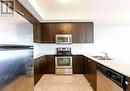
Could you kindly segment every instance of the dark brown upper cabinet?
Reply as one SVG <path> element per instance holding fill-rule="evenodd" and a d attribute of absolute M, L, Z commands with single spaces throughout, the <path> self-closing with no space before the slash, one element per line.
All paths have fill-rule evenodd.
<path fill-rule="evenodd" d="M 68 23 L 66 22 L 64 23 L 42 23 L 41 26 L 42 27 L 41 30 L 41 39 L 42 43 L 55 43 L 55 35 L 58 34 L 72 34 L 72 42 L 75 43 L 93 43 L 94 36 L 93 32 L 94 34 L 93 29 L 95 28 L 93 28 L 94 26 L 92 22 L 82 22 L 84 23 L 78 22 L 72 22 Z"/>
<path fill-rule="evenodd" d="M 41 24 L 40 23 L 36 23 L 34 24 L 33 25 L 33 41 L 36 43 L 41 43 Z"/>
<path fill-rule="evenodd" d="M 87 22 L 89 23 L 79 23 L 79 38 L 81 43 L 93 43 L 94 41 L 94 26 L 92 22 Z"/>
<path fill-rule="evenodd" d="M 126 77 L 126 78 L 128 82 L 128 84 L 126 86 L 126 91 L 130 91 L 130 78 L 128 77 Z"/>
<path fill-rule="evenodd" d="M 79 37 L 79 23 L 73 23 L 72 26 L 71 30 L 72 38 L 72 42 L 75 43 L 81 43 Z"/>
<path fill-rule="evenodd" d="M 75 43 L 79 43 L 80 42 L 78 37 L 79 33 L 78 23 L 59 23 L 55 24 L 56 35 L 57 34 L 72 34 L 72 42 Z"/>
<path fill-rule="evenodd" d="M 71 32 L 72 24 L 68 23 L 57 23 L 55 24 L 56 34 L 71 34 Z"/>
<path fill-rule="evenodd" d="M 41 27 L 41 36 L 42 34 L 41 39 L 42 43 L 55 43 L 55 25 L 53 24 L 48 24 L 50 23 L 46 24 L 42 24 Z"/>

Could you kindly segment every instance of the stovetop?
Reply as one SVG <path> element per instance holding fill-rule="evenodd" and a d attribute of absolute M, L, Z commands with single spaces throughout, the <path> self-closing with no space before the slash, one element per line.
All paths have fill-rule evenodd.
<path fill-rule="evenodd" d="M 59 56 L 72 56 L 71 52 L 71 48 L 57 48 L 57 53 L 54 55 Z"/>
<path fill-rule="evenodd" d="M 72 56 L 72 54 L 67 52 L 65 53 L 60 53 L 54 54 L 57 56 Z"/>

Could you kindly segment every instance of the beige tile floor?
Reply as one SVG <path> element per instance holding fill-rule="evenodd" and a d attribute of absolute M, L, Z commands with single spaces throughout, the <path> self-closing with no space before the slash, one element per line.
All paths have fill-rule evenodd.
<path fill-rule="evenodd" d="M 81 74 L 77 75 L 77 73 L 75 76 L 75 74 L 71 76 L 66 76 L 60 75 L 62 76 L 58 75 L 52 75 L 48 74 L 43 76 L 42 77 L 36 85 L 35 84 L 34 91 L 93 91 L 91 87 L 85 77 Z"/>

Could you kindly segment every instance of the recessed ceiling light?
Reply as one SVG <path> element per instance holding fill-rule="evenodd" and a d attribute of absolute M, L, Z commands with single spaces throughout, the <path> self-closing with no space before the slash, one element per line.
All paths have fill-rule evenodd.
<path fill-rule="evenodd" d="M 66 4 L 70 3 L 72 0 L 57 0 L 60 2 Z"/>

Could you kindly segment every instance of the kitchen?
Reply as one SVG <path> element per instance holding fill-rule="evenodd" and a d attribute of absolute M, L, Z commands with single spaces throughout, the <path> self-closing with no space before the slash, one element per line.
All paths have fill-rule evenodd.
<path fill-rule="evenodd" d="M 71 1 L 67 0 L 63 3 L 66 0 L 60 0 L 61 2 L 57 0 L 52 1 L 52 2 L 44 0 L 42 1 L 16 0 L 15 6 L 16 10 L 14 10 L 26 19 L 33 25 L 34 49 L 34 91 L 41 91 L 40 89 L 47 91 L 55 90 L 56 91 L 72 91 L 74 90 L 79 91 L 83 90 L 84 91 L 111 91 L 109 90 L 118 91 L 130 91 L 130 84 L 129 86 L 130 79 L 130 72 L 128 69 L 130 68 L 129 63 L 130 65 L 129 58 L 129 40 L 128 42 L 129 37 L 130 19 L 128 16 L 130 15 L 129 10 L 130 9 L 129 5 L 129 1 L 118 0 L 114 1 L 111 0 L 107 1 L 102 0 L 98 2 L 94 0 L 81 2 L 79 0 Z"/>

